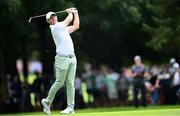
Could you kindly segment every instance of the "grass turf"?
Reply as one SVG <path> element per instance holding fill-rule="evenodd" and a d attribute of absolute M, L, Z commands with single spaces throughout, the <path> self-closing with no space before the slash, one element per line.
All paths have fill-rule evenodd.
<path fill-rule="evenodd" d="M 180 105 L 178 106 L 151 106 L 144 108 L 125 107 L 105 108 L 101 108 L 87 109 L 76 110 L 76 113 L 71 116 L 142 116 L 140 115 L 145 116 L 180 116 Z M 8 114 L 4 114 L 2 115 L 15 116 L 27 116 L 38 115 L 42 116 L 45 114 L 42 112 L 30 112 L 28 113 L 20 113 Z M 52 116 L 68 116 L 66 115 L 59 114 L 59 111 L 52 111 Z"/>

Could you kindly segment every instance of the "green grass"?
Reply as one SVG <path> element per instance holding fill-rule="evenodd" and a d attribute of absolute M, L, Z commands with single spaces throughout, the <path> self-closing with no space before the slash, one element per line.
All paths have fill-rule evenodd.
<path fill-rule="evenodd" d="M 86 109 L 76 110 L 76 113 L 71 116 L 180 116 L 180 105 L 178 106 L 150 106 L 146 108 L 137 108 L 139 109 L 132 107 L 122 107 L 106 108 L 102 108 Z M 21 113 L 7 114 L 8 116 L 12 115 L 25 116 L 39 115 L 43 116 L 45 114 L 42 112 L 31 112 L 27 113 Z M 52 111 L 52 116 L 68 116 L 66 115 L 59 114 L 59 111 Z"/>

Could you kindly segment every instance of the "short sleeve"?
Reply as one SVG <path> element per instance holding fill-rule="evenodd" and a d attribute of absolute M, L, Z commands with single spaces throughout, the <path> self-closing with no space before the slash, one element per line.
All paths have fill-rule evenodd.
<path fill-rule="evenodd" d="M 69 32 L 69 28 L 71 28 L 69 26 L 64 29 L 68 32 Z"/>
<path fill-rule="evenodd" d="M 63 22 L 58 22 L 57 26 L 63 29 L 67 28 L 66 27 L 65 23 Z"/>

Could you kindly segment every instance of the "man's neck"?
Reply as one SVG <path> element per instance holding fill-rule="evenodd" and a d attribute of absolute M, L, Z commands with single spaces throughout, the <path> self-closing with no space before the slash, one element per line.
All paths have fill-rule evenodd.
<path fill-rule="evenodd" d="M 56 25 L 54 24 L 58 23 L 58 21 L 52 24 L 49 25 Z"/>

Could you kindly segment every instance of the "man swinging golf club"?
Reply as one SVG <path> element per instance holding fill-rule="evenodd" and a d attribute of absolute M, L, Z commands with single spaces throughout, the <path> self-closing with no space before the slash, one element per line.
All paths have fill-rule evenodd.
<path fill-rule="evenodd" d="M 76 57 L 74 53 L 74 49 L 73 42 L 71 38 L 70 34 L 74 32 L 78 29 L 79 29 L 79 25 L 80 25 L 78 12 L 76 8 L 68 8 L 66 10 L 68 14 L 68 15 L 64 21 L 60 22 L 59 23 L 56 14 L 53 12 L 48 12 L 46 15 L 46 19 L 47 21 L 50 25 L 52 36 L 56 46 L 56 53 L 57 53 L 55 57 L 55 73 L 56 79 L 54 83 L 51 87 L 50 89 L 47 97 L 42 99 L 41 103 L 42 103 L 44 113 L 48 115 L 50 115 L 51 114 L 50 107 L 52 103 L 56 93 L 64 84 L 65 83 L 67 91 L 67 108 L 59 113 L 68 114 L 74 113 L 74 107 L 75 103 L 74 98 L 75 97 L 74 80 L 76 71 L 77 63 Z M 70 27 L 69 25 L 73 18 L 74 18 L 73 24 Z"/>

